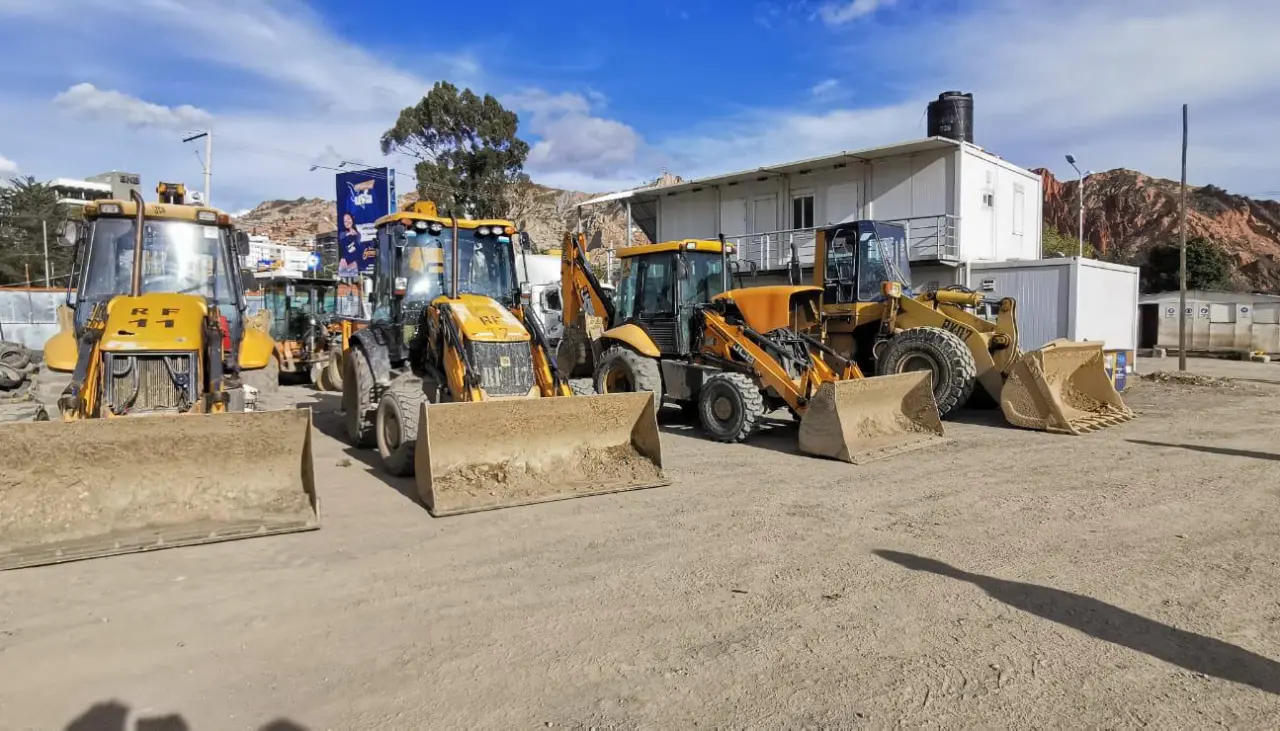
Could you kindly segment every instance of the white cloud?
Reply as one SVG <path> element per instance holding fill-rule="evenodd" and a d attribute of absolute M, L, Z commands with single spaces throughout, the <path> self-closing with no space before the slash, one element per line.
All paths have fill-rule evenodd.
<path fill-rule="evenodd" d="M 599 190 L 604 181 L 634 168 L 643 146 L 641 136 L 628 125 L 592 114 L 593 107 L 604 104 L 604 96 L 596 92 L 590 97 L 572 93 L 552 94 L 542 89 L 529 89 L 505 97 L 504 102 L 521 114 L 521 129 L 531 132 L 539 138 L 531 147 L 527 165 L 532 175 L 541 177 L 574 173 L 596 182 L 589 183 L 592 190 Z"/>
<path fill-rule="evenodd" d="M 54 103 L 74 114 L 90 119 L 120 122 L 131 127 L 153 127 L 172 130 L 180 130 L 208 126 L 213 116 L 208 112 L 190 105 L 171 107 L 146 102 L 135 97 L 113 90 L 99 90 L 91 83 L 79 83 L 54 97 Z"/>
<path fill-rule="evenodd" d="M 827 25 L 841 25 L 871 15 L 881 8 L 894 5 L 897 0 L 848 0 L 845 2 L 825 4 L 819 8 L 819 15 Z"/>
<path fill-rule="evenodd" d="M 18 164 L 0 154 L 0 176 L 8 176 L 16 174 L 19 171 Z"/>
<path fill-rule="evenodd" d="M 812 86 L 810 92 L 813 97 L 825 97 L 835 92 L 840 86 L 839 80 L 835 79 L 826 79 Z"/>

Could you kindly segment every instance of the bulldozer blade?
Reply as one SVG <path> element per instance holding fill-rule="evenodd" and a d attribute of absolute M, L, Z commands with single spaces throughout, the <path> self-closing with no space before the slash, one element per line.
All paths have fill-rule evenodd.
<path fill-rule="evenodd" d="M 932 390 L 930 373 L 925 370 L 904 373 L 831 382 L 821 385 L 800 420 L 799 447 L 802 452 L 856 464 L 861 464 L 934 445 L 944 440 L 943 428 Z"/>
<path fill-rule="evenodd" d="M 418 493 L 431 514 L 437 517 L 667 485 L 662 468 L 662 454 L 652 392 L 582 396 L 519 399 L 422 405 L 415 454 Z"/>
<path fill-rule="evenodd" d="M 10 569 L 165 548 L 316 529 L 320 520 L 313 473 L 310 409 L 205 415 L 145 416 L 0 425 L 0 569 Z"/>
<path fill-rule="evenodd" d="M 1059 338 L 1038 350 L 1026 353 L 1012 367 L 1001 392 L 1001 408 L 1008 422 L 1019 427 L 1075 435 L 1094 431 L 1131 420 L 1135 415 L 1125 404 L 1106 373 L 1101 342 L 1076 342 Z"/>

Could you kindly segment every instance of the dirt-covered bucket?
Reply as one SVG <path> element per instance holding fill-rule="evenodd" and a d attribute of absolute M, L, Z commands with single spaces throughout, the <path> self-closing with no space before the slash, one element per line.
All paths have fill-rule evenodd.
<path fill-rule="evenodd" d="M 1131 420 L 1135 415 L 1124 403 L 1107 375 L 1102 342 L 1076 342 L 1060 338 L 1022 356 L 1011 369 L 1001 392 L 1001 408 L 1009 423 L 1024 428 L 1076 435 L 1101 429 Z"/>
<path fill-rule="evenodd" d="M 169 416 L 145 416 L 0 425 L 0 570 L 133 552 L 314 529 L 320 527 L 312 460 L 310 409 L 262 412 Z"/>
<path fill-rule="evenodd" d="M 927 447 L 944 440 L 944 432 L 932 390 L 929 371 L 914 371 L 900 374 L 854 379 L 822 384 L 800 419 L 799 449 L 808 454 L 860 464 Z"/>
<path fill-rule="evenodd" d="M 667 485 L 663 469 L 654 395 L 648 392 L 585 396 L 517 399 L 422 405 L 415 456 L 419 495 L 432 515 L 442 516 Z"/>

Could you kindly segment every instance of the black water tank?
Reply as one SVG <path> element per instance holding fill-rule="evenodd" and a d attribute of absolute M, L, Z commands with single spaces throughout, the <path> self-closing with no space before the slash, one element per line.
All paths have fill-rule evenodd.
<path fill-rule="evenodd" d="M 927 110 L 927 130 L 930 137 L 936 136 L 974 143 L 973 128 L 973 94 L 954 91 L 948 91 L 939 95 L 938 99 L 929 103 Z"/>

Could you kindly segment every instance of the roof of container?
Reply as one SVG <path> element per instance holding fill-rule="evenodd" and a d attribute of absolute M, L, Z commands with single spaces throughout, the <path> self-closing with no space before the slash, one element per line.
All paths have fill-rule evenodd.
<path fill-rule="evenodd" d="M 695 188 L 751 180 L 764 175 L 780 175 L 800 172 L 814 167 L 849 161 L 861 162 L 934 150 L 959 147 L 963 144 L 957 140 L 937 136 L 856 150 L 843 151 L 819 157 L 765 166 L 747 170 L 684 181 L 675 185 L 656 187 L 644 187 L 601 196 L 579 203 L 579 207 L 605 202 L 630 198 L 654 198 L 668 194 L 687 191 Z"/>
<path fill-rule="evenodd" d="M 1193 290 L 1189 289 L 1186 296 L 1189 301 L 1228 303 L 1262 301 L 1280 301 L 1280 295 L 1212 290 Z M 1174 290 L 1164 292 L 1140 295 L 1138 303 L 1157 303 L 1176 302 L 1179 298 L 1179 292 Z"/>
<path fill-rule="evenodd" d="M 48 186 L 54 188 L 89 190 L 109 193 L 113 191 L 110 184 L 75 179 L 63 178 L 56 178 L 47 183 Z"/>

